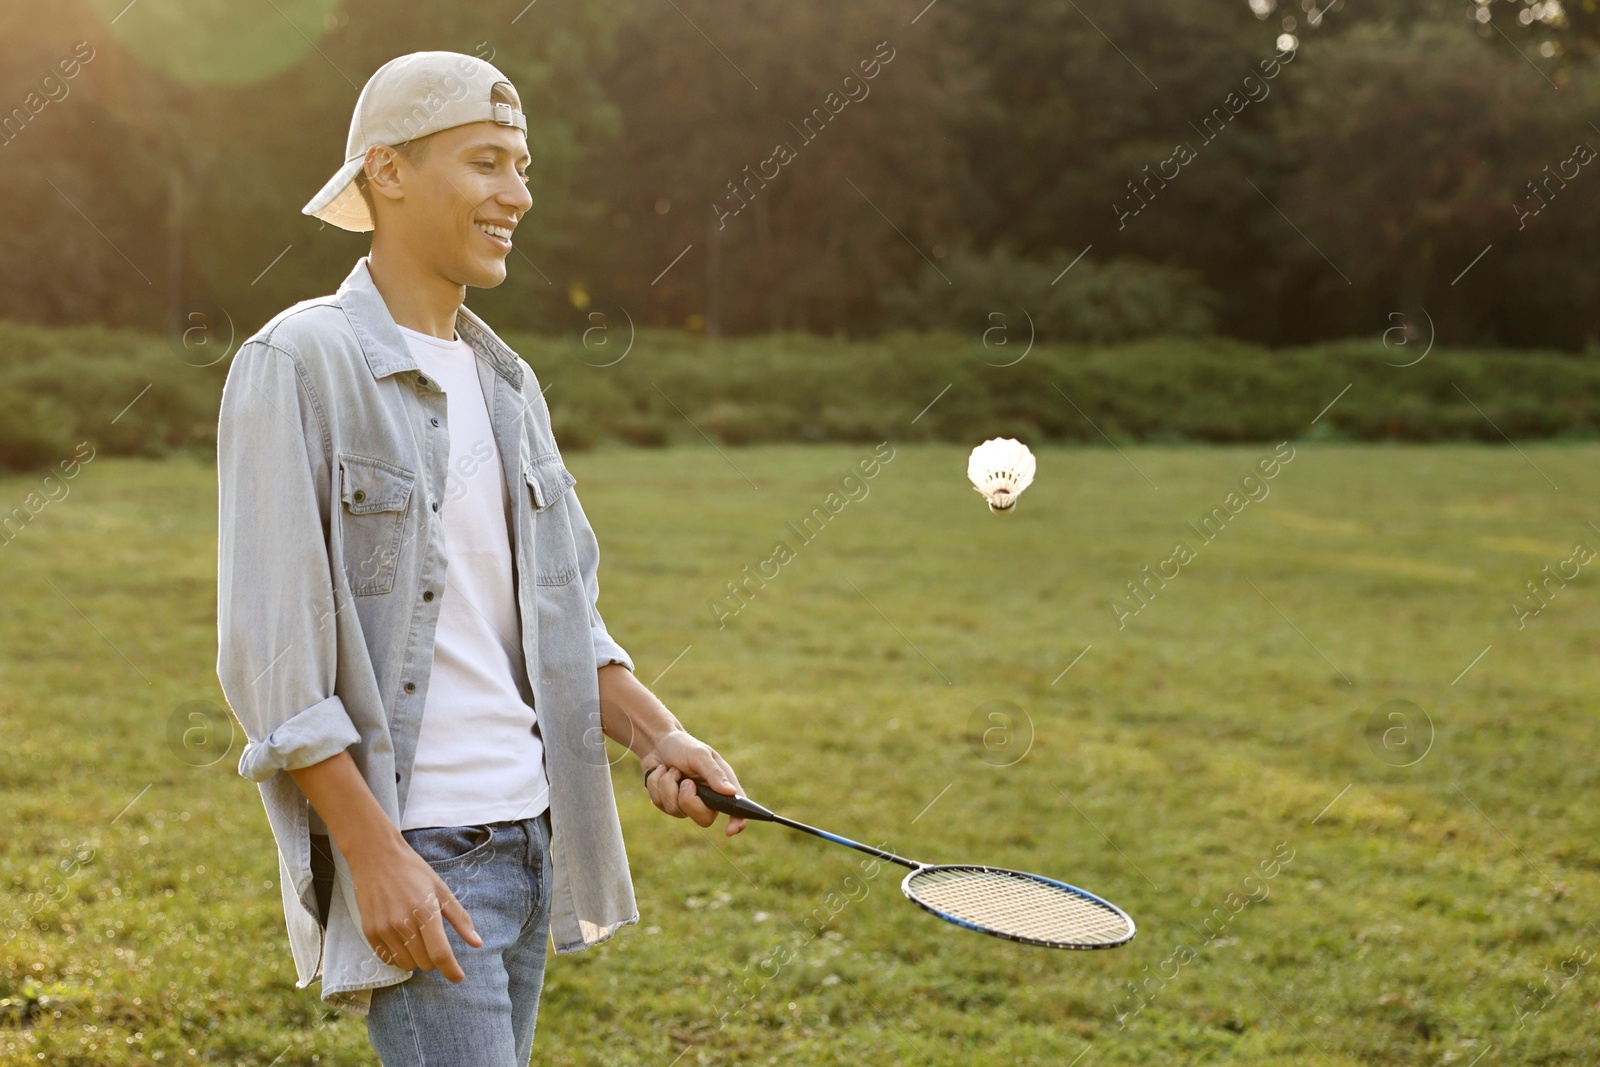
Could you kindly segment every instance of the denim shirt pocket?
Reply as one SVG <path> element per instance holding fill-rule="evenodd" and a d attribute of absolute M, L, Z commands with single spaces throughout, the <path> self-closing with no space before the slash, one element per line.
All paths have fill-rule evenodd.
<path fill-rule="evenodd" d="M 543 512 L 560 499 L 576 483 L 576 478 L 565 467 L 557 453 L 538 455 L 524 466 L 525 479 L 533 495 L 533 506 L 536 511 Z"/>
<path fill-rule="evenodd" d="M 415 481 L 415 473 L 380 460 L 346 453 L 339 453 L 341 501 L 343 505 L 339 519 L 343 544 L 344 564 L 352 595 L 386 594 L 392 590 L 398 566 L 406 507 Z"/>
<path fill-rule="evenodd" d="M 565 523 L 555 524 L 563 517 L 562 510 L 555 507 L 577 480 L 560 461 L 559 453 L 539 456 L 524 466 L 524 477 L 530 493 L 530 503 L 540 522 L 535 538 L 538 569 L 536 581 L 539 586 L 561 586 L 572 582 L 578 573 L 575 555 L 571 547 L 571 540 Z"/>

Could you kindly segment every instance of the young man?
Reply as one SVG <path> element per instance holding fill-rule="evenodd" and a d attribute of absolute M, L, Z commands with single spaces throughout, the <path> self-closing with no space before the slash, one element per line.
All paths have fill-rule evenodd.
<path fill-rule="evenodd" d="M 281 890 L 299 989 L 321 976 L 323 1002 L 367 1016 L 369 1037 L 385 1065 L 460 1064 L 527 1067 L 549 939 L 560 954 L 588 948 L 638 919 L 601 731 L 640 755 L 654 805 L 708 827 L 717 815 L 696 796 L 694 779 L 728 794 L 740 790 L 729 764 L 685 728 L 632 674 L 633 663 L 598 614 L 598 547 L 552 433 L 535 373 L 463 304 L 466 287 L 500 285 L 516 227 L 528 209 L 526 123 L 512 84 L 492 65 L 464 54 L 423 51 L 392 60 L 374 73 L 357 100 L 343 166 L 303 211 L 348 230 L 373 232 L 371 247 L 334 295 L 302 302 L 279 314 L 243 344 L 228 372 L 219 419 L 219 681 L 248 738 L 238 772 L 259 784 L 279 852 Z"/>

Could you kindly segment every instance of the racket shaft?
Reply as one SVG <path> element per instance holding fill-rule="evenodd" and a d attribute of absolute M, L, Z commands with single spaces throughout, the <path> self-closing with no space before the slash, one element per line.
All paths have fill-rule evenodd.
<path fill-rule="evenodd" d="M 696 779 L 697 795 L 708 807 L 725 814 L 763 821 L 774 822 L 912 869 L 919 869 L 923 864 L 778 815 L 745 797 L 722 794 Z"/>

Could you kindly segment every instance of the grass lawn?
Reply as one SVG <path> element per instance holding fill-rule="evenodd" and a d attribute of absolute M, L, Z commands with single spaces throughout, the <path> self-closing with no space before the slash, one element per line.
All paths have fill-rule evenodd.
<path fill-rule="evenodd" d="M 535 1064 L 1458 1064 L 1583 1064 L 1600 1056 L 1600 810 L 1596 768 L 1600 610 L 1587 567 L 1520 620 L 1512 606 L 1545 566 L 1572 575 L 1576 542 L 1600 550 L 1600 446 L 1382 447 L 1305 442 L 1208 543 L 1190 529 L 1274 448 L 1041 448 L 1038 479 L 1012 516 L 992 516 L 964 480 L 965 448 L 906 444 L 808 544 L 789 530 L 873 449 L 871 444 L 597 451 L 567 457 L 603 549 L 601 609 L 646 683 L 735 765 L 749 794 L 779 811 L 919 858 L 1012 866 L 1060 877 L 1120 902 L 1140 924 L 1134 942 L 1114 952 L 1069 953 L 1019 946 L 945 925 L 900 898 L 897 870 L 778 827 L 756 824 L 732 841 L 651 809 L 630 756 L 614 770 L 642 919 L 602 948 L 550 961 Z M 361 1019 L 323 1011 L 312 990 L 294 991 L 271 838 L 256 788 L 234 770 L 243 736 L 187 717 L 200 701 L 215 704 L 215 483 L 211 461 L 104 458 L 0 550 L 0 714 L 9 742 L 0 764 L 1 992 L 0 1064 L 374 1064 Z M 712 601 L 782 539 L 794 557 L 720 628 Z M 38 478 L 0 479 L 0 510 L 22 501 Z M 1144 566 L 1176 576 L 1131 600 Z"/>

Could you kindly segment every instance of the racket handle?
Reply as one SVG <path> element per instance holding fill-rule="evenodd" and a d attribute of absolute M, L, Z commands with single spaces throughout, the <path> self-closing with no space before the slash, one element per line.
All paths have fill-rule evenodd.
<path fill-rule="evenodd" d="M 697 794 L 702 801 L 714 811 L 758 821 L 775 821 L 773 813 L 756 803 L 742 796 L 724 794 L 716 791 L 703 782 L 696 781 Z"/>
<path fill-rule="evenodd" d="M 694 779 L 699 799 L 714 811 L 729 815 L 760 821 L 776 821 L 776 816 L 762 806 L 744 797 L 725 794 L 716 791 L 703 782 Z M 650 773 L 646 772 L 644 777 L 648 785 Z"/>

